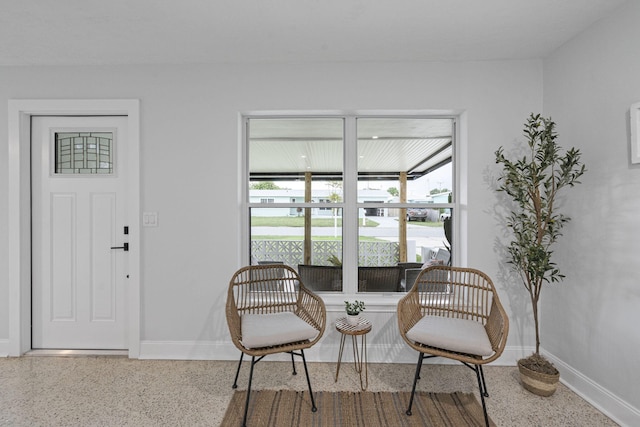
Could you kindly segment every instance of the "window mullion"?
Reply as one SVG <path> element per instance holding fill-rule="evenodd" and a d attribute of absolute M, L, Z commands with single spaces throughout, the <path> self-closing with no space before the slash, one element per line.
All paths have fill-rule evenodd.
<path fill-rule="evenodd" d="M 354 295 L 357 291 L 358 275 L 358 225 L 357 220 L 358 216 L 357 197 L 357 150 L 356 121 L 355 117 L 349 116 L 345 117 L 344 154 L 344 199 L 345 203 L 343 217 L 343 292 Z"/>
<path fill-rule="evenodd" d="M 242 143 L 240 149 L 240 158 L 242 162 L 242 169 L 243 173 L 240 185 L 240 206 L 241 204 L 240 217 L 242 226 L 240 228 L 240 251 L 239 258 L 242 265 L 247 265 L 251 263 L 251 259 L 250 250 L 251 246 L 250 219 L 249 176 L 250 172 L 249 163 L 249 118 L 243 116 L 241 130 L 241 139 Z"/>

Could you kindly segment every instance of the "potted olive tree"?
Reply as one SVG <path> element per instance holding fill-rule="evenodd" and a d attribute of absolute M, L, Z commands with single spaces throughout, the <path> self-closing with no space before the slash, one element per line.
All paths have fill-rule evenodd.
<path fill-rule="evenodd" d="M 542 117 L 538 114 L 531 114 L 525 124 L 524 129 L 527 145 L 524 155 L 510 160 L 506 156 L 502 146 L 495 153 L 496 163 L 502 166 L 502 172 L 498 180 L 498 191 L 506 193 L 514 203 L 508 212 L 506 225 L 512 233 L 513 238 L 507 246 L 508 261 L 520 277 L 529 295 L 532 306 L 536 342 L 535 353 L 528 357 L 517 361 L 523 385 L 527 390 L 547 397 L 555 392 L 559 378 L 559 371 L 546 359 L 540 355 L 539 311 L 538 309 L 541 292 L 545 283 L 553 283 L 561 281 L 564 277 L 552 259 L 553 245 L 561 235 L 561 229 L 571 219 L 557 210 L 556 199 L 559 191 L 566 187 L 573 187 L 585 171 L 585 167 L 580 160 L 581 153 L 578 149 L 572 148 L 562 154 L 556 140 L 555 123 L 549 118 Z"/>

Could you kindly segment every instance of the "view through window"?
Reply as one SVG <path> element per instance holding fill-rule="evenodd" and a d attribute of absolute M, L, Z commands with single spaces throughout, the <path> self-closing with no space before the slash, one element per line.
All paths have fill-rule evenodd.
<path fill-rule="evenodd" d="M 454 201 L 454 117 L 365 117 L 343 116 L 338 117 L 247 117 L 246 122 L 248 207 L 250 222 L 250 255 L 252 263 L 284 263 L 297 270 L 306 286 L 317 292 L 402 292 L 412 285 L 411 279 L 427 262 L 451 263 L 452 224 Z M 343 283 L 345 254 L 344 247 L 353 248 L 353 269 L 357 268 L 358 285 Z"/>

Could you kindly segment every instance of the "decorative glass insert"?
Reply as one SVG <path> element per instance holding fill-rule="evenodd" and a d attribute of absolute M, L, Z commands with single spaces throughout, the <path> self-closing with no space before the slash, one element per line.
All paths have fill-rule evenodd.
<path fill-rule="evenodd" d="M 55 174 L 109 174 L 113 173 L 113 132 L 60 132 L 55 134 Z"/>

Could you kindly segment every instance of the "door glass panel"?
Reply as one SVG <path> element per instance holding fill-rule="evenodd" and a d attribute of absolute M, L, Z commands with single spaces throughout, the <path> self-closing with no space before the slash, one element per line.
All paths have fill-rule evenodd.
<path fill-rule="evenodd" d="M 55 163 L 54 168 L 55 174 L 113 174 L 113 133 L 109 132 L 55 132 Z"/>

